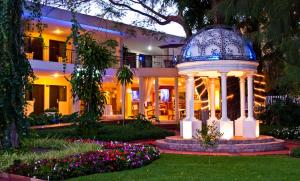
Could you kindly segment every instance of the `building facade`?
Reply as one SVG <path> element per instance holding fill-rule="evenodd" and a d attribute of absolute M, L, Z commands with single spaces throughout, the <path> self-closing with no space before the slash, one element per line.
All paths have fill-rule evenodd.
<path fill-rule="evenodd" d="M 101 42 L 111 39 L 119 43 L 116 52 L 118 58 L 117 64 L 106 70 L 106 75 L 104 78 L 103 89 L 106 93 L 107 99 L 103 119 L 112 120 L 122 118 L 122 86 L 117 82 L 116 75 L 117 68 L 119 68 L 121 61 L 134 69 L 134 77 L 133 84 L 127 86 L 126 93 L 126 102 L 125 111 L 126 117 L 133 116 L 139 113 L 145 114 L 147 116 L 156 116 L 163 121 L 178 121 L 185 111 L 180 109 L 184 107 L 184 78 L 179 76 L 176 68 L 174 62 L 180 53 L 184 38 L 144 29 L 133 26 L 106 20 L 96 17 L 81 14 L 77 14 L 77 18 L 82 27 L 87 30 L 92 32 L 95 39 Z M 44 7 L 41 19 L 45 26 L 41 37 L 35 27 L 36 21 L 27 21 L 25 28 L 25 51 L 34 72 L 37 78 L 34 82 L 32 90 L 26 97 L 29 104 L 26 109 L 26 114 L 34 113 L 38 114 L 49 108 L 56 108 L 60 114 L 70 114 L 74 112 L 78 112 L 82 109 L 80 101 L 73 100 L 71 92 L 71 86 L 67 79 L 73 71 L 76 52 L 71 43 L 67 44 L 66 50 L 64 50 L 64 45 L 71 32 L 71 15 L 69 11 L 51 7 Z M 64 69 L 63 57 L 66 57 L 66 65 Z M 25 13 L 24 19 L 27 18 Z"/>
<path fill-rule="evenodd" d="M 180 62 L 182 53 L 182 47 L 185 42 L 184 38 L 111 21 L 92 16 L 81 14 L 77 14 L 77 19 L 83 28 L 92 32 L 95 39 L 101 42 L 112 39 L 119 43 L 115 53 L 119 58 L 117 63 L 106 71 L 106 76 L 104 77 L 103 90 L 106 92 L 107 100 L 103 117 L 104 120 L 118 120 L 122 118 L 122 111 L 125 112 L 126 117 L 137 115 L 139 113 L 146 115 L 147 117 L 154 116 L 158 117 L 161 121 L 172 122 L 178 122 L 184 118 L 186 114 L 186 96 L 185 89 L 187 82 L 187 76 L 183 75 L 179 75 L 176 63 Z M 37 78 L 34 82 L 33 89 L 26 97 L 29 104 L 26 109 L 26 114 L 34 113 L 38 114 L 49 108 L 56 108 L 60 114 L 70 114 L 74 112 L 80 112 L 82 108 L 80 101 L 73 100 L 71 92 L 71 86 L 67 79 L 69 78 L 74 68 L 74 61 L 76 56 L 76 52 L 71 43 L 68 43 L 65 52 L 63 49 L 65 43 L 71 32 L 71 13 L 65 10 L 46 6 L 43 9 L 42 21 L 45 25 L 42 35 L 42 41 L 40 41 L 40 35 L 35 28 L 35 21 L 29 21 L 25 27 L 25 51 L 34 72 Z M 196 119 L 207 121 L 210 116 L 211 103 L 210 98 L 213 94 L 215 113 L 217 118 L 221 118 L 221 105 L 222 101 L 221 92 L 221 79 L 215 79 L 214 84 L 214 94 L 209 93 L 209 88 L 210 82 L 207 76 L 198 74 L 194 78 L 194 85 L 193 106 Z M 237 77 L 231 77 L 227 79 L 228 85 L 227 89 L 228 93 L 227 99 L 228 105 L 228 116 L 230 120 L 234 120 L 240 117 L 239 106 L 240 97 L 239 88 L 239 81 Z M 126 106 L 122 109 L 122 87 L 117 81 L 116 72 L 119 67 L 121 62 L 130 66 L 134 71 L 134 76 L 133 83 L 127 86 L 125 92 Z M 264 90 L 265 82 L 264 84 L 263 76 L 255 74 L 254 77 L 254 104 L 257 106 L 263 106 L 265 101 Z M 66 57 L 66 65 L 65 67 L 61 57 Z M 26 19 L 28 13 L 25 12 L 24 19 Z"/>

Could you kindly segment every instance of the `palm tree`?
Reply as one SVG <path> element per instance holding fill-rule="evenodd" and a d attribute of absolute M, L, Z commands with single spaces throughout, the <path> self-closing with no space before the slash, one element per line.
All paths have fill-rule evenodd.
<path fill-rule="evenodd" d="M 128 84 L 132 84 L 133 80 L 133 76 L 134 72 L 129 68 L 131 67 L 127 65 L 123 65 L 118 69 L 117 74 L 117 76 L 118 82 L 122 84 L 122 96 L 123 102 L 122 100 L 123 116 L 123 124 L 124 126 L 125 116 L 125 105 L 126 89 L 126 85 Z"/>

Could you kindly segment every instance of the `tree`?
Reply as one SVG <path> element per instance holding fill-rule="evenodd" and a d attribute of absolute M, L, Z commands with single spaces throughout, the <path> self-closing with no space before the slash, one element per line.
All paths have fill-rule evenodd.
<path fill-rule="evenodd" d="M 133 80 L 133 72 L 130 68 L 130 66 L 126 65 L 122 65 L 118 70 L 116 75 L 118 80 L 118 82 L 122 84 L 122 100 L 123 107 L 122 105 L 123 113 L 123 126 L 124 124 L 125 117 L 126 103 L 125 105 L 126 97 L 126 85 L 131 84 L 132 84 Z"/>
<path fill-rule="evenodd" d="M 116 61 L 116 57 L 114 55 L 115 47 L 117 46 L 117 42 L 110 40 L 101 43 L 96 41 L 92 36 L 92 34 L 87 32 L 82 34 L 77 37 L 77 60 L 78 64 L 76 64 L 75 69 L 71 76 L 70 82 L 72 87 L 72 94 L 74 98 L 77 98 L 83 102 L 85 106 L 84 109 L 84 115 L 89 115 L 92 120 L 96 120 L 98 117 L 102 116 L 104 110 L 104 106 L 106 102 L 106 98 L 104 92 L 100 89 L 102 89 L 103 78 L 105 75 L 107 68 L 111 67 L 114 62 Z"/>
<path fill-rule="evenodd" d="M 266 74 L 269 79 L 270 91 L 278 91 L 287 94 L 300 94 L 300 77 L 298 73 L 300 70 L 300 43 L 299 39 L 300 33 L 299 29 L 300 15 L 300 1 L 296 0 L 288 0 L 284 1 L 278 0 L 267 1 L 263 0 L 245 0 L 241 1 L 235 0 L 224 0 L 215 8 L 223 9 L 222 13 L 225 17 L 226 23 L 231 25 L 235 25 L 240 28 L 245 35 L 252 39 L 255 44 L 259 47 L 259 58 L 262 62 L 262 71 Z"/>
<path fill-rule="evenodd" d="M 144 27 L 148 27 L 157 24 L 162 25 L 166 25 L 172 22 L 177 23 L 182 26 L 186 34 L 186 37 L 189 38 L 192 34 L 192 32 L 210 24 L 216 23 L 220 23 L 216 15 L 217 12 L 214 10 L 212 14 L 208 13 L 221 0 L 95 0 L 97 1 L 89 0 L 71 0 L 72 4 L 76 4 L 78 8 L 79 6 L 86 10 L 90 9 L 91 3 L 94 3 L 93 6 L 99 9 L 98 15 L 103 18 L 111 19 L 120 18 L 124 17 L 128 12 L 134 12 L 137 16 L 144 17 L 139 20 L 134 18 L 133 23 L 136 25 Z M 47 2 L 55 6 L 66 6 L 66 2 L 63 0 L 48 0 Z"/>
<path fill-rule="evenodd" d="M 153 0 L 123 0 L 119 1 L 115 0 L 108 0 L 108 4 L 106 0 L 101 0 L 97 3 L 103 8 L 101 8 L 104 13 L 102 15 L 110 16 L 121 17 L 129 11 L 133 12 L 145 18 L 140 21 L 135 20 L 134 23 L 141 25 L 147 26 L 155 24 L 166 25 L 172 22 L 177 23 L 182 26 L 186 34 L 186 37 L 189 38 L 194 30 L 200 29 L 207 25 L 212 24 L 214 20 L 216 24 L 217 23 L 221 23 L 216 21 L 217 19 L 215 15 L 216 11 L 212 14 L 208 14 L 208 11 L 212 10 L 219 0 Z"/>
<path fill-rule="evenodd" d="M 0 13 L 1 17 L 0 24 L 0 45 L 1 49 L 0 54 L 0 122 L 0 148 L 15 148 L 19 147 L 19 132 L 24 121 L 24 107 L 26 103 L 25 98 L 25 91 L 29 89 L 32 80 L 34 76 L 30 65 L 24 54 L 23 48 L 23 40 L 22 17 L 25 1 L 21 0 L 2 0 L 0 3 Z"/>

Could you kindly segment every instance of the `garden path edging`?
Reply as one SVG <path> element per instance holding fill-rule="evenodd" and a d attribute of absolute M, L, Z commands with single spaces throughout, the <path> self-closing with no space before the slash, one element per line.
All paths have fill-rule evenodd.
<path fill-rule="evenodd" d="M 33 178 L 23 176 L 19 175 L 11 174 L 3 172 L 0 172 L 0 181 L 44 181 L 44 180 Z"/>

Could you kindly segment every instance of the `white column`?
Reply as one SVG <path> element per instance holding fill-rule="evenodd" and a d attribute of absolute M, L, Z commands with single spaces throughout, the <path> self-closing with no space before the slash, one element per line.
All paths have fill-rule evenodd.
<path fill-rule="evenodd" d="M 155 115 L 158 119 L 160 114 L 159 111 L 159 81 L 158 77 L 155 77 Z"/>
<path fill-rule="evenodd" d="M 247 75 L 247 81 L 248 103 L 248 116 L 244 122 L 243 125 L 243 137 L 248 138 L 255 138 L 259 136 L 259 122 L 254 119 L 253 114 L 253 109 L 254 105 L 253 102 L 254 98 L 253 93 L 253 74 L 251 73 Z"/>
<path fill-rule="evenodd" d="M 139 113 L 141 114 L 145 114 L 144 104 L 145 100 L 144 89 L 144 77 L 139 77 Z"/>
<path fill-rule="evenodd" d="M 220 118 L 224 121 L 227 121 L 228 120 L 227 113 L 227 73 L 222 72 L 221 75 L 221 85 L 222 101 L 222 118 Z"/>
<path fill-rule="evenodd" d="M 245 117 L 245 79 L 244 77 L 240 77 L 240 111 L 241 117 Z"/>
<path fill-rule="evenodd" d="M 235 121 L 235 136 L 243 136 L 243 123 L 246 118 L 245 117 L 245 77 L 241 76 L 239 81 L 240 83 L 240 111 L 241 117 L 236 120 Z"/>
<path fill-rule="evenodd" d="M 233 122 L 229 120 L 229 119 L 227 116 L 227 72 L 221 72 L 221 83 L 222 101 L 222 116 L 219 122 L 218 123 L 218 129 L 223 135 L 222 134 L 222 139 L 229 139 L 233 138 L 234 134 L 233 126 Z"/>
<path fill-rule="evenodd" d="M 253 102 L 253 75 L 251 74 L 249 75 L 247 75 L 247 81 L 248 91 L 247 89 L 248 93 L 248 118 L 253 118 L 253 105 L 254 107 Z"/>
<path fill-rule="evenodd" d="M 186 93 L 186 99 L 187 109 L 188 111 L 186 117 L 191 118 L 195 117 L 194 116 L 194 77 L 192 76 L 188 76 L 187 82 Z"/>
<path fill-rule="evenodd" d="M 209 100 L 210 106 L 210 117 L 207 121 L 207 124 L 212 126 L 213 122 L 217 122 L 217 119 L 215 113 L 215 78 L 210 78 L 209 83 L 210 91 L 209 89 L 210 97 L 210 102 Z"/>
<path fill-rule="evenodd" d="M 213 77 L 210 82 L 210 93 L 211 101 L 210 105 L 211 109 L 211 117 L 213 118 L 217 117 L 215 115 L 215 80 Z"/>
<path fill-rule="evenodd" d="M 184 139 L 192 139 L 194 135 L 195 136 L 197 128 L 201 130 L 201 121 L 197 120 L 194 116 L 194 79 L 193 75 L 188 75 L 186 81 L 186 117 L 181 123 L 180 128 L 181 134 Z"/>
<path fill-rule="evenodd" d="M 175 111 L 174 109 L 175 113 L 175 120 L 176 122 L 179 121 L 179 97 L 178 82 L 178 77 L 176 77 L 175 80 L 175 86 L 174 84 L 175 90 Z"/>

